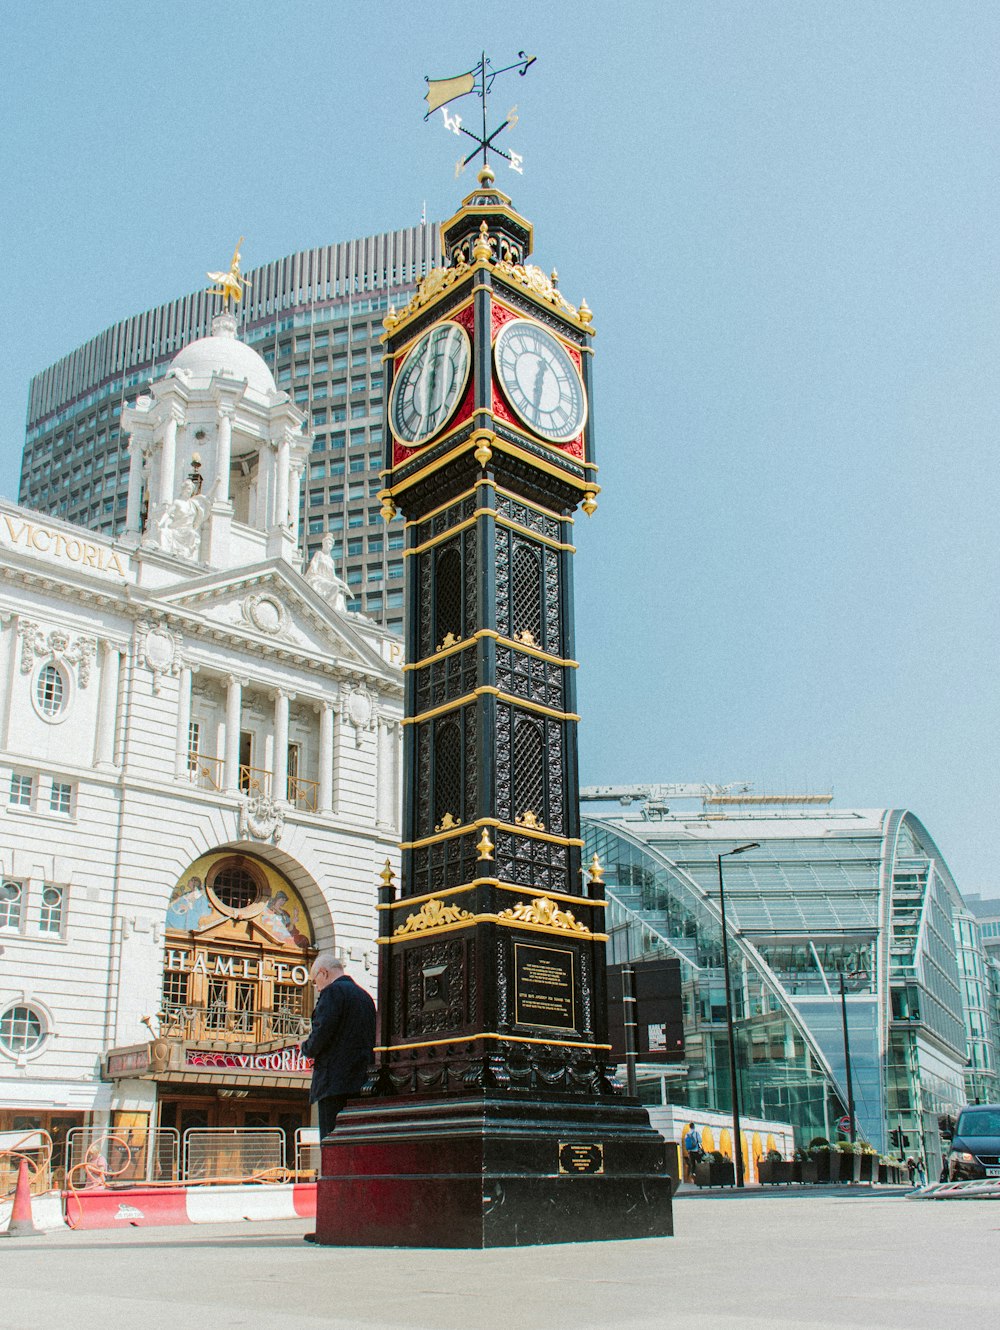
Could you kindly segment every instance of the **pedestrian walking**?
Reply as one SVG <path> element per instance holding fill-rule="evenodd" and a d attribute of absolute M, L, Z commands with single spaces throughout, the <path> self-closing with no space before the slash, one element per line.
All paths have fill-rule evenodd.
<path fill-rule="evenodd" d="M 696 1166 L 704 1156 L 700 1136 L 693 1122 L 690 1122 L 682 1142 L 687 1164 L 687 1181 L 693 1181 Z"/>

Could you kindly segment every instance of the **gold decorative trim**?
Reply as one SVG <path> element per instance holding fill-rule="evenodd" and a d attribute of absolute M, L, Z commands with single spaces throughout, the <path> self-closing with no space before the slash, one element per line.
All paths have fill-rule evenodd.
<path fill-rule="evenodd" d="M 475 494 L 480 487 L 494 487 L 493 481 L 486 478 L 479 478 L 473 486 L 445 502 L 418 518 L 405 520 L 403 528 L 408 529 L 420 525 Z"/>
<path fill-rule="evenodd" d="M 515 816 L 515 824 L 522 829 L 528 829 L 544 831 L 546 829 L 543 821 L 537 816 L 533 810 L 529 809 Z"/>
<path fill-rule="evenodd" d="M 409 717 L 404 717 L 401 722 L 404 726 L 417 724 L 441 714 L 458 709 L 473 702 L 480 696 L 493 695 L 506 702 L 530 711 L 564 721 L 579 722 L 581 718 L 579 714 L 561 711 L 508 694 L 491 685 L 481 685 L 471 692 L 451 701 Z"/>
<path fill-rule="evenodd" d="M 408 304 L 400 310 L 389 309 L 383 320 L 386 338 L 396 332 L 416 314 L 434 302 L 440 296 L 481 267 L 489 266 L 481 261 L 470 265 L 459 252 L 454 263 L 433 268 L 422 278 Z"/>
<path fill-rule="evenodd" d="M 535 532 L 511 519 L 499 514 L 493 508 L 477 508 L 470 516 L 422 542 L 403 551 L 403 558 L 411 558 L 449 539 L 472 526 L 481 516 L 490 516 L 494 518 L 496 525 L 520 533 L 545 546 L 560 551 L 576 552 L 575 546 Z"/>
<path fill-rule="evenodd" d="M 409 672 L 424 668 L 446 655 L 452 655 L 478 643 L 481 639 L 492 638 L 499 644 L 516 649 L 522 653 L 547 662 L 558 667 L 573 669 L 579 668 L 579 662 L 566 658 L 562 658 L 536 647 L 530 647 L 518 640 L 504 636 L 491 629 L 480 629 L 470 636 L 458 641 L 448 648 L 438 647 L 432 656 L 425 657 L 417 662 L 404 664 L 403 671 Z"/>
<path fill-rule="evenodd" d="M 427 836 L 413 842 L 401 842 L 400 846 L 401 850 L 421 848 L 442 840 L 451 839 L 463 834 L 470 834 L 483 827 L 496 828 L 527 837 L 561 845 L 582 847 L 584 843 L 582 839 L 559 836 L 548 832 L 538 831 L 503 822 L 494 818 L 482 818 L 451 830 Z"/>
<path fill-rule="evenodd" d="M 376 910 L 399 910 L 417 905 L 432 899 L 468 893 L 481 886 L 491 886 L 497 889 L 522 895 L 537 895 L 537 889 L 507 882 L 497 878 L 483 877 L 456 886 L 417 896 L 401 898 L 392 902 L 376 905 Z M 608 908 L 608 902 L 603 899 L 595 899 L 554 891 L 545 893 L 548 898 L 580 906 L 602 910 Z"/>
<path fill-rule="evenodd" d="M 495 1040 L 536 1045 L 547 1045 L 558 1047 L 604 1050 L 611 1050 L 612 1045 L 605 1043 L 590 1043 L 579 1041 L 570 1041 L 502 1034 L 494 1032 L 481 1032 L 473 1034 L 445 1037 L 438 1039 L 391 1046 L 378 1046 L 373 1050 L 378 1053 L 393 1052 L 404 1052 L 409 1050 L 446 1044 L 469 1043 L 479 1040 Z"/>
<path fill-rule="evenodd" d="M 499 450 L 555 477 L 572 488 L 584 492 L 597 493 L 599 489 L 590 478 L 579 479 L 564 467 L 559 467 L 498 437 L 493 446 L 495 451 Z M 387 489 L 388 495 L 394 501 L 401 498 L 410 490 L 466 452 L 474 450 L 472 434 L 449 452 L 436 458 Z M 597 469 L 592 464 L 571 459 L 573 463 L 588 471 Z M 539 439 L 538 444 L 558 453 L 557 445 L 550 445 Z M 495 420 L 499 419 L 490 410 L 476 411 L 476 415 L 486 414 Z M 464 419 L 455 429 L 462 429 L 468 425 L 468 419 Z M 450 436 L 446 434 L 436 442 L 442 442 Z M 400 440 L 402 446 L 407 446 L 404 441 Z M 505 427 L 510 423 L 503 420 Z M 421 451 L 426 451 L 426 444 Z M 427 520 L 421 516 L 420 521 Z"/>
<path fill-rule="evenodd" d="M 397 937 L 430 931 L 436 931 L 443 926 L 463 925 L 475 921 L 474 916 L 455 905 L 447 905 L 440 898 L 434 897 L 424 903 L 419 911 L 408 916 L 406 920 L 394 930 L 393 937 Z"/>
<path fill-rule="evenodd" d="M 514 906 L 500 912 L 499 919 L 502 921 L 508 919 L 522 923 L 543 926 L 552 929 L 587 935 L 592 935 L 589 927 L 568 911 L 559 909 L 554 901 L 545 897 L 535 897 L 529 902 L 519 902 Z"/>
<path fill-rule="evenodd" d="M 435 655 L 444 652 L 458 644 L 459 640 L 453 632 L 449 631 L 445 636 L 441 643 L 435 650 Z"/>
<path fill-rule="evenodd" d="M 457 819 L 453 816 L 451 812 L 445 812 L 440 823 L 435 826 L 435 832 L 438 833 L 453 829 L 459 826 Z"/>
<path fill-rule="evenodd" d="M 446 924 L 419 926 L 405 932 L 402 926 L 396 929 L 391 937 L 378 938 L 378 945 L 393 945 L 417 934 L 422 937 L 435 936 L 467 929 L 477 924 L 492 923 L 505 927 L 552 936 L 565 937 L 567 931 L 594 941 L 609 941 L 606 933 L 593 933 L 584 924 L 573 930 L 562 924 L 533 923 L 526 919 L 514 918 L 512 909 L 501 914 L 489 913 L 470 915 L 460 912 L 464 916 L 458 921 Z"/>
<path fill-rule="evenodd" d="M 513 264 L 502 258 L 491 265 L 494 276 L 513 285 L 519 286 L 538 302 L 550 306 L 591 336 L 595 330 L 591 327 L 593 315 L 584 300 L 579 309 L 568 302 L 558 289 L 556 272 L 549 276 L 538 266 L 531 264 Z"/>

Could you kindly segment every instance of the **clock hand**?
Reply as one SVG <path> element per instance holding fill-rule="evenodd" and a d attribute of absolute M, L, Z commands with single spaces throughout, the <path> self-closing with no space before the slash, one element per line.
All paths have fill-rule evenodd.
<path fill-rule="evenodd" d="M 536 408 L 540 408 L 541 397 L 547 366 L 546 362 L 543 357 L 538 356 L 538 365 L 533 390 L 533 403 Z"/>

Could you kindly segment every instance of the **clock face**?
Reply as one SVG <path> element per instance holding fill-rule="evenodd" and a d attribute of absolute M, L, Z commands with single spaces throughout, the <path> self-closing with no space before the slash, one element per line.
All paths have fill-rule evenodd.
<path fill-rule="evenodd" d="M 513 319 L 504 324 L 496 339 L 494 353 L 497 371 L 506 396 L 514 410 L 524 423 L 546 440 L 556 443 L 566 443 L 578 436 L 586 421 L 587 409 L 584 387 L 575 364 L 563 344 L 553 335 L 535 323 L 522 319 Z"/>
<path fill-rule="evenodd" d="M 465 329 L 453 322 L 446 322 L 431 329 L 409 351 L 394 381 L 390 403 L 390 420 L 394 434 L 408 446 L 417 446 L 429 440 L 447 424 L 459 404 L 467 383 L 471 361 L 471 342 Z"/>

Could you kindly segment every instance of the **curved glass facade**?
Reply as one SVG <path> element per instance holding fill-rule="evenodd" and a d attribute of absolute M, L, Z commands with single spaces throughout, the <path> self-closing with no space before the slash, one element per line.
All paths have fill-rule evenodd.
<path fill-rule="evenodd" d="M 611 960 L 666 954 L 680 956 L 684 981 L 686 1066 L 665 1082 L 670 1101 L 724 1111 L 730 1107 L 718 888 L 718 855 L 753 841 L 758 848 L 723 861 L 742 1111 L 792 1122 L 799 1144 L 818 1134 L 833 1139 L 848 1104 L 844 1028 L 846 1014 L 857 1131 L 878 1148 L 921 1153 L 935 1171 L 941 1159 L 940 1119 L 956 1112 L 966 1098 L 966 1065 L 974 1049 L 984 1077 L 995 1073 L 997 1036 L 981 954 L 967 909 L 937 848 L 919 820 L 902 810 L 782 810 L 584 817 L 586 854 L 597 853 L 606 870 Z"/>

